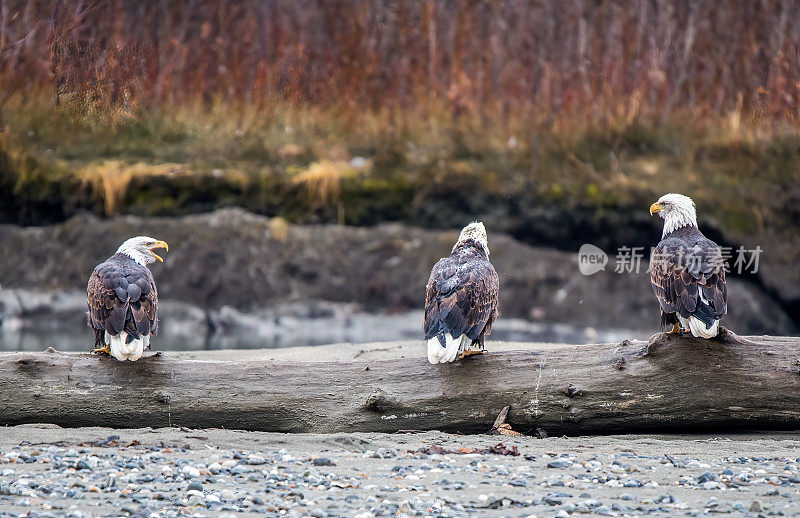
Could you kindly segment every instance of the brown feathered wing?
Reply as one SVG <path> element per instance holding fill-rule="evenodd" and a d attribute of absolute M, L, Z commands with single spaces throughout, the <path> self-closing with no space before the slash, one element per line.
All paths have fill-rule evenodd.
<path fill-rule="evenodd" d="M 720 248 L 712 241 L 704 237 L 696 228 L 681 229 L 664 238 L 654 250 L 650 265 L 651 285 L 658 300 L 662 313 L 662 325 L 676 323 L 675 313 L 687 319 L 691 314 L 707 324 L 719 319 L 727 312 L 727 293 L 724 264 Z M 700 292 L 708 303 L 704 303 L 700 298 Z"/>

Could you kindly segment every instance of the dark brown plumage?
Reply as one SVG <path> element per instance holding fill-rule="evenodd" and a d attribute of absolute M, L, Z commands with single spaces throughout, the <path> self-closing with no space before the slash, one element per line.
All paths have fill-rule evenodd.
<path fill-rule="evenodd" d="M 444 348 L 446 333 L 457 339 L 464 334 L 472 341 L 472 345 L 479 345 L 482 349 L 485 335 L 490 334 L 492 326 L 498 315 L 497 307 L 498 303 L 499 283 L 498 275 L 489 260 L 487 252 L 478 241 L 469 239 L 456 245 L 449 257 L 440 259 L 433 268 L 426 287 L 425 321 L 424 328 L 426 339 L 437 338 Z"/>
<path fill-rule="evenodd" d="M 661 313 L 661 324 L 663 328 L 679 323 L 678 314 L 685 319 L 693 316 L 708 326 L 725 315 L 727 311 L 727 292 L 723 258 L 719 246 L 704 236 L 696 227 L 686 226 L 673 231 L 662 239 L 654 250 L 651 260 L 651 286 L 659 302 Z"/>
<path fill-rule="evenodd" d="M 128 341 L 144 336 L 157 333 L 158 325 L 157 312 L 158 298 L 156 286 L 153 276 L 147 266 L 141 265 L 125 254 L 117 253 L 96 267 L 90 277 L 87 288 L 87 299 L 89 310 L 89 326 L 95 331 L 95 342 L 98 347 L 103 347 L 105 333 L 115 336 L 123 330 L 128 333 Z"/>

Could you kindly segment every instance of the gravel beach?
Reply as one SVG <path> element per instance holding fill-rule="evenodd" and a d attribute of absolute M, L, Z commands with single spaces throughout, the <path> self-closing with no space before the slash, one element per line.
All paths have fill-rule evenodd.
<path fill-rule="evenodd" d="M 387 434 L 280 434 L 223 430 L 153 429 L 120 430 L 100 428 L 62 429 L 48 424 L 3 428 L 0 434 L 0 515 L 5 516 L 270 516 L 571 516 L 583 514 L 610 516 L 734 514 L 748 516 L 800 516 L 800 434 L 779 433 L 723 436 L 625 436 L 549 438 L 450 435 L 436 432 Z"/>

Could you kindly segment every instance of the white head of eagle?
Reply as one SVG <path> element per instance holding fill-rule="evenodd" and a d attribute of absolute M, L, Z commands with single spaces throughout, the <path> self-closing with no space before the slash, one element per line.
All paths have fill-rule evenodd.
<path fill-rule="evenodd" d="M 697 228 L 697 220 L 695 204 L 691 198 L 682 194 L 672 193 L 661 196 L 657 202 L 651 205 L 650 210 L 650 214 L 658 214 L 664 221 L 662 237 L 667 235 L 680 228 L 691 226 Z"/>
<path fill-rule="evenodd" d="M 462 244 L 468 240 L 471 240 L 482 247 L 488 258 L 489 254 L 489 251 L 487 235 L 484 223 L 475 221 L 470 223 L 461 230 L 458 240 L 451 251 L 454 251 Z"/>
<path fill-rule="evenodd" d="M 129 257 L 139 264 L 145 266 L 156 261 L 163 262 L 162 258 L 153 252 L 153 248 L 165 248 L 168 252 L 168 246 L 165 241 L 160 241 L 148 236 L 138 236 L 127 239 L 117 250 L 117 253 L 123 254 Z"/>
<path fill-rule="evenodd" d="M 127 240 L 118 248 L 116 253 L 94 268 L 87 285 L 88 323 L 95 334 L 95 351 L 107 353 L 121 361 L 127 360 L 136 361 L 150 345 L 150 337 L 158 332 L 158 296 L 155 281 L 147 265 L 156 261 L 164 260 L 152 250 L 156 248 L 168 249 L 167 243 L 147 236 L 137 236 Z"/>

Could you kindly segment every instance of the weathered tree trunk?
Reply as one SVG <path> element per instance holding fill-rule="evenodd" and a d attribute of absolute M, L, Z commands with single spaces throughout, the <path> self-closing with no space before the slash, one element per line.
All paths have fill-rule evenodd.
<path fill-rule="evenodd" d="M 7 353 L 0 355 L 0 425 L 45 422 L 66 426 L 156 427 L 172 426 L 205 427 L 291 432 L 434 430 L 487 432 L 502 408 L 510 404 L 507 422 L 515 429 L 528 434 L 539 428 L 551 434 L 615 433 L 620 432 L 800 428 L 800 338 L 759 337 L 739 338 L 728 332 L 712 341 L 658 334 L 648 342 L 579 346 L 546 346 L 518 351 L 488 354 L 450 365 L 429 365 L 425 358 L 336 362 L 300 362 L 268 361 L 246 362 L 182 360 L 159 354 L 133 363 L 78 353 Z"/>

